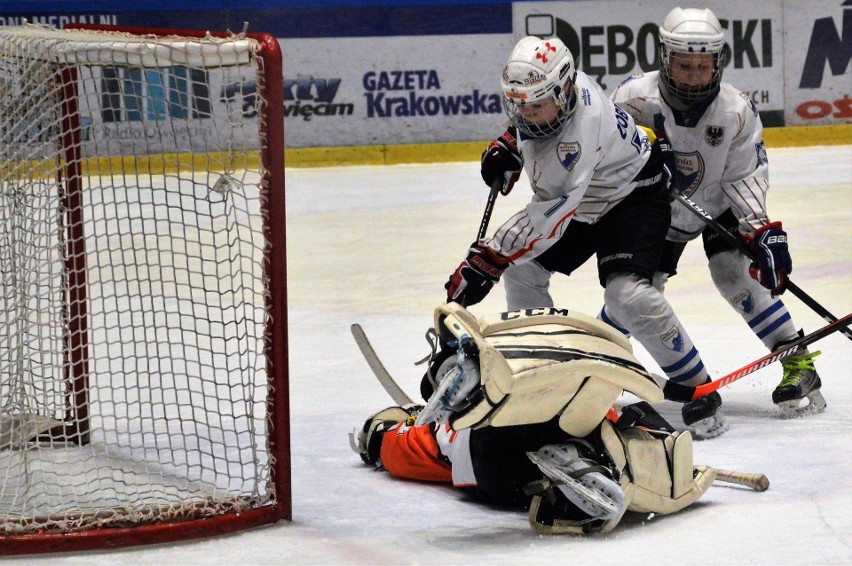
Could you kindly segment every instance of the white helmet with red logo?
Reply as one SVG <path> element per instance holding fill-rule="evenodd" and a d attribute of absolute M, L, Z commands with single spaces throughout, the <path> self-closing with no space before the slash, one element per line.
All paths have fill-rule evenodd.
<path fill-rule="evenodd" d="M 681 111 L 689 110 L 697 106 L 708 97 L 715 94 L 720 84 L 727 51 L 723 30 L 718 19 L 710 9 L 681 8 L 677 7 L 670 11 L 659 30 L 660 56 L 660 88 L 665 99 L 674 108 Z M 673 55 L 678 53 L 685 54 L 712 54 L 713 71 L 711 81 L 701 85 L 690 85 L 679 83 L 672 78 Z"/>
<path fill-rule="evenodd" d="M 573 113 L 576 105 L 576 91 L 574 85 L 576 71 L 572 54 L 559 38 L 541 39 L 537 37 L 527 36 L 518 42 L 512 52 L 503 73 L 501 82 L 505 110 L 509 117 L 519 130 L 528 136 L 536 138 L 549 136 L 557 132 L 566 123 Z M 556 107 L 556 118 L 545 123 L 526 121 L 521 114 L 520 107 L 552 100 Z"/>

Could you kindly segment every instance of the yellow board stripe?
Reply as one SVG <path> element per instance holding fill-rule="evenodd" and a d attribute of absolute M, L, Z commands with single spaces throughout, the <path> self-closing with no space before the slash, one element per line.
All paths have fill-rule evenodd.
<path fill-rule="evenodd" d="M 370 146 L 354 146 L 290 149 L 285 150 L 286 167 L 306 167 L 368 165 L 386 165 L 406 163 L 463 162 L 478 161 L 488 141 L 426 144 L 380 145 Z M 852 125 L 809 126 L 774 128 L 764 129 L 764 140 L 767 147 L 794 147 L 824 145 L 852 145 Z"/>
<path fill-rule="evenodd" d="M 478 161 L 488 141 L 415 144 L 305 148 L 285 149 L 285 166 L 290 168 L 365 165 L 388 165 L 408 163 L 465 162 Z M 230 171 L 259 168 L 259 156 L 257 152 L 234 153 L 223 152 L 196 155 L 184 154 L 170 154 L 111 157 L 82 160 L 81 167 L 83 175 L 105 175 L 119 171 L 158 174 L 166 174 L 181 170 L 208 171 Z M 764 129 L 764 140 L 767 147 L 796 147 L 826 145 L 852 145 L 852 124 L 840 125 L 770 128 Z M 18 163 L 0 162 L 0 183 L 22 176 L 43 177 L 54 176 L 55 162 L 44 160 Z"/>

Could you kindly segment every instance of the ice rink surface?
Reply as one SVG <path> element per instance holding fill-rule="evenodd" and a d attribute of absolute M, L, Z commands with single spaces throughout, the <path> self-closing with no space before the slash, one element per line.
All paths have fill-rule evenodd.
<path fill-rule="evenodd" d="M 823 353 L 816 361 L 828 407 L 823 414 L 788 420 L 779 419 L 769 396 L 781 377 L 780 363 L 764 369 L 721 390 L 731 430 L 717 439 L 695 444 L 695 463 L 768 475 L 772 486 L 764 494 L 716 483 L 694 506 L 671 516 L 629 514 L 611 534 L 585 537 L 539 537 L 528 527 L 526 513 L 489 508 L 470 501 L 449 487 L 397 480 L 367 468 L 350 448 L 346 434 L 373 412 L 392 404 L 360 355 L 348 329 L 354 321 L 362 324 L 388 369 L 413 397 L 418 393 L 422 368 L 412 364 L 430 351 L 423 336 L 432 323 L 433 309 L 445 299 L 443 285 L 475 237 L 487 194 L 476 162 L 461 163 L 287 170 L 288 273 L 293 473 L 293 521 L 217 539 L 169 545 L 69 555 L 6 559 L 8 563 L 109 565 L 120 564 L 590 564 L 630 562 L 657 564 L 851 564 L 852 555 L 852 342 L 838 332 L 815 344 Z M 792 280 L 839 318 L 850 311 L 852 300 L 852 146 L 829 147 L 770 149 L 770 215 L 788 230 L 794 266 Z M 712 286 L 700 242 L 689 244 L 666 294 L 716 377 L 729 373 L 766 354 L 763 346 Z M 602 303 L 593 260 L 569 278 L 557 275 L 551 284 L 556 305 L 595 315 Z M 490 232 L 530 198 L 529 184 L 522 180 L 508 197 L 500 197 L 492 219 Z M 783 297 L 797 324 L 809 332 L 825 325 L 823 320 L 789 292 Z M 470 309 L 477 316 L 504 311 L 503 286 L 498 286 L 484 302 Z M 679 427 L 679 405 L 666 402 L 658 409 Z M 660 370 L 634 340 L 637 356 L 653 371 Z"/>

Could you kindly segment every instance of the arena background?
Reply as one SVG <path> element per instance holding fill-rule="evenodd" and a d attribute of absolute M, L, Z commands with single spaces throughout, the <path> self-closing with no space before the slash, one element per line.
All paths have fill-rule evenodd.
<path fill-rule="evenodd" d="M 559 35 L 571 49 L 579 68 L 591 75 L 609 92 L 628 76 L 656 68 L 656 28 L 672 6 L 711 6 L 725 28 L 733 56 L 723 78 L 748 94 L 762 112 L 768 146 L 852 144 L 852 108 L 850 70 L 852 59 L 852 0 L 769 0 L 758 2 L 715 0 L 690 5 L 676 0 L 611 0 L 544 2 L 493 0 L 297 0 L 282 2 L 211 0 L 152 0 L 142 4 L 108 0 L 21 0 L 0 2 L 0 26 L 30 22 L 62 27 L 72 22 L 211 30 L 249 31 L 270 33 L 281 41 L 284 61 L 287 167 L 302 166 L 477 160 L 483 143 L 501 130 L 506 119 L 500 106 L 499 75 L 515 40 L 525 35 Z M 144 135 L 151 121 L 175 118 L 152 112 L 126 113 L 120 134 L 128 139 Z M 236 97 L 252 95 L 248 88 L 211 85 L 210 94 L 212 106 L 239 103 Z M 101 116 L 90 116 L 90 136 L 104 135 Z"/>

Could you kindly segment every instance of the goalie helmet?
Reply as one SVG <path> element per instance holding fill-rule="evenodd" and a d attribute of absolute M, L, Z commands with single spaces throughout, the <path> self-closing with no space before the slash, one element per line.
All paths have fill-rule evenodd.
<path fill-rule="evenodd" d="M 727 50 L 721 25 L 711 9 L 676 8 L 670 11 L 659 30 L 660 56 L 660 90 L 667 103 L 675 109 L 681 111 L 689 111 L 717 93 L 721 81 L 723 68 L 726 62 Z"/>
<path fill-rule="evenodd" d="M 503 73 L 501 83 L 505 111 L 518 130 L 530 137 L 541 138 L 556 134 L 571 117 L 576 107 L 576 92 L 575 87 L 576 71 L 572 54 L 559 38 L 542 39 L 528 35 L 518 42 L 512 52 Z"/>

